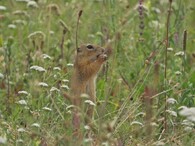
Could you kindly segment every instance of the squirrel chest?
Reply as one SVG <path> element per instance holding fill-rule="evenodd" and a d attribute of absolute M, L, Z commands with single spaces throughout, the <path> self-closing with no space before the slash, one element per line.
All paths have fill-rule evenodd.
<path fill-rule="evenodd" d="M 95 86 L 96 78 L 97 74 L 101 67 L 103 63 L 107 60 L 110 50 L 105 49 L 99 46 L 89 44 L 87 45 L 81 45 L 78 49 L 77 47 L 77 52 L 74 64 L 74 69 L 71 82 L 71 91 L 72 95 L 76 97 L 76 98 L 81 96 L 81 94 L 85 94 L 89 95 L 90 100 L 95 101 Z"/>

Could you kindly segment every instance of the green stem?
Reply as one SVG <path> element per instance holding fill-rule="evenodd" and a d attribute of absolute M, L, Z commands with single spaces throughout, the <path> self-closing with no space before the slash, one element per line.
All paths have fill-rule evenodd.
<path fill-rule="evenodd" d="M 172 0 L 169 0 L 169 6 L 167 19 L 166 30 L 166 41 L 165 56 L 165 60 L 164 65 L 165 63 L 164 76 L 164 90 L 166 90 L 167 86 L 167 64 L 168 60 L 167 58 L 168 54 L 167 56 L 168 52 L 167 49 L 169 46 L 169 28 L 170 20 L 171 12 Z M 166 133 L 167 127 L 167 114 L 166 112 L 168 108 L 167 101 L 166 103 L 167 99 L 167 95 L 165 92 L 165 102 L 164 117 L 164 129 Z"/>

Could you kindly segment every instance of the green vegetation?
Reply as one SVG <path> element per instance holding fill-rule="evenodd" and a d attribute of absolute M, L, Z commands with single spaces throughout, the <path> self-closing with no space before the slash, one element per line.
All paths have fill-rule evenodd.
<path fill-rule="evenodd" d="M 0 145 L 33 146 L 64 146 L 91 145 L 144 146 L 160 145 L 171 146 L 195 146 L 195 130 L 195 53 L 194 49 L 195 39 L 194 23 L 195 19 L 195 0 L 146 0 L 140 4 L 141 0 L 52 0 L 38 0 L 34 1 L 24 0 L 0 0 Z M 63 92 L 69 92 L 69 84 L 76 45 L 75 38 L 78 14 L 79 10 L 84 10 L 80 20 L 78 35 L 78 44 L 85 43 L 97 44 L 103 46 L 110 42 L 113 48 L 113 54 L 97 77 L 97 99 L 95 116 L 92 128 L 82 123 L 84 135 L 89 130 L 93 135 L 91 139 L 87 137 L 80 141 L 76 141 L 72 131 L 71 112 L 71 103 L 63 97 Z M 168 17 L 170 21 L 167 23 Z"/>

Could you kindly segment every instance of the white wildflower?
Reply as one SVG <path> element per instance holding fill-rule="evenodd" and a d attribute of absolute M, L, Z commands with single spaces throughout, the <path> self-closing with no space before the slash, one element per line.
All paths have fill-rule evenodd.
<path fill-rule="evenodd" d="M 21 105 L 27 105 L 27 102 L 24 100 L 20 100 L 17 102 L 15 102 Z"/>
<path fill-rule="evenodd" d="M 46 72 L 46 70 L 42 67 L 35 65 L 36 66 L 31 66 L 30 69 L 33 69 L 40 72 Z"/>
<path fill-rule="evenodd" d="M 104 142 L 100 145 L 105 146 L 109 146 L 109 143 L 108 142 Z"/>
<path fill-rule="evenodd" d="M 57 75 L 55 73 L 53 77 L 56 78 L 57 78 Z"/>
<path fill-rule="evenodd" d="M 53 35 L 54 33 L 54 31 L 49 31 L 50 35 Z"/>
<path fill-rule="evenodd" d="M 28 1 L 27 6 L 27 7 L 38 8 L 38 6 L 36 2 L 34 1 Z"/>
<path fill-rule="evenodd" d="M 147 113 L 141 112 L 137 114 L 136 113 L 135 117 L 140 116 L 145 116 L 146 114 Z"/>
<path fill-rule="evenodd" d="M 39 128 L 40 126 L 40 124 L 36 123 L 34 123 L 30 126 Z"/>
<path fill-rule="evenodd" d="M 84 141 L 85 143 L 92 142 L 94 140 L 91 138 L 85 138 Z"/>
<path fill-rule="evenodd" d="M 173 87 L 175 88 L 179 87 L 180 83 L 176 83 Z"/>
<path fill-rule="evenodd" d="M 65 79 L 61 80 L 66 83 L 67 82 L 69 82 L 69 80 Z"/>
<path fill-rule="evenodd" d="M 110 124 L 110 127 L 114 127 L 117 121 L 117 117 L 113 117 L 115 118 L 110 122 L 109 126 Z"/>
<path fill-rule="evenodd" d="M 20 128 L 16 131 L 20 132 L 24 132 L 27 131 L 23 128 Z"/>
<path fill-rule="evenodd" d="M 150 125 L 156 127 L 160 126 L 157 124 L 158 123 L 153 122 L 152 121 Z"/>
<path fill-rule="evenodd" d="M 61 87 L 66 89 L 69 90 L 69 87 L 66 85 L 62 85 Z"/>
<path fill-rule="evenodd" d="M 159 146 L 164 146 L 165 144 L 165 143 L 161 141 L 158 141 L 156 142 L 152 145 Z"/>
<path fill-rule="evenodd" d="M 88 105 L 96 106 L 94 102 L 90 100 L 85 100 L 85 103 L 90 104 Z"/>
<path fill-rule="evenodd" d="M 84 127 L 85 130 L 90 130 L 90 126 L 86 125 Z"/>
<path fill-rule="evenodd" d="M 38 37 L 40 39 L 44 40 L 45 38 L 45 34 L 41 31 L 36 31 L 28 35 L 29 40 L 30 39 L 34 39 Z"/>
<path fill-rule="evenodd" d="M 188 120 L 183 120 L 182 125 L 189 126 L 190 127 L 194 127 L 195 124 L 192 122 Z"/>
<path fill-rule="evenodd" d="M 73 113 L 69 110 L 66 112 L 69 114 Z"/>
<path fill-rule="evenodd" d="M 177 117 L 177 113 L 174 111 L 170 110 L 166 110 L 166 112 L 175 117 Z"/>
<path fill-rule="evenodd" d="M 3 11 L 8 9 L 4 6 L 1 6 L 0 4 L 0 11 Z"/>
<path fill-rule="evenodd" d="M 175 53 L 175 56 L 183 56 L 184 54 L 184 52 L 182 51 L 178 51 L 180 52 Z"/>
<path fill-rule="evenodd" d="M 91 38 L 95 38 L 95 35 L 93 34 L 88 34 L 88 37 Z"/>
<path fill-rule="evenodd" d="M 59 67 L 54 67 L 53 70 L 57 70 L 60 71 L 62 69 Z"/>
<path fill-rule="evenodd" d="M 16 27 L 17 26 L 13 24 L 9 24 L 8 27 L 8 28 L 15 29 Z"/>
<path fill-rule="evenodd" d="M 24 109 L 29 110 L 30 108 L 28 106 L 24 106 Z"/>
<path fill-rule="evenodd" d="M 19 20 L 21 19 L 17 20 L 14 20 L 13 23 L 15 24 L 22 25 L 26 25 L 27 22 L 23 20 Z"/>
<path fill-rule="evenodd" d="M 160 14 L 161 12 L 161 10 L 155 7 L 150 8 L 156 13 Z"/>
<path fill-rule="evenodd" d="M 186 131 L 190 131 L 194 128 L 188 126 L 183 129 Z"/>
<path fill-rule="evenodd" d="M 39 81 L 38 86 L 47 87 L 48 87 L 48 84 L 44 82 L 40 82 Z"/>
<path fill-rule="evenodd" d="M 28 92 L 23 90 L 24 91 L 18 91 L 18 94 L 23 94 L 28 95 L 29 93 Z"/>
<path fill-rule="evenodd" d="M 102 32 L 99 31 L 95 34 L 98 36 L 103 37 L 104 36 Z"/>
<path fill-rule="evenodd" d="M 122 80 L 124 79 L 120 78 L 116 80 L 119 82 L 117 83 L 122 83 L 124 81 Z"/>
<path fill-rule="evenodd" d="M 186 117 L 188 120 L 195 122 L 195 107 L 189 107 L 191 108 L 186 107 L 188 108 L 182 108 L 184 109 L 180 110 L 179 114 L 182 116 Z"/>
<path fill-rule="evenodd" d="M 180 71 L 176 71 L 175 74 L 178 75 L 182 75 L 182 74 Z"/>
<path fill-rule="evenodd" d="M 74 105 L 70 105 L 66 107 L 66 110 L 70 110 L 68 109 L 73 108 L 76 106 Z"/>
<path fill-rule="evenodd" d="M 173 48 L 167 48 L 167 51 L 172 52 L 173 50 Z"/>
<path fill-rule="evenodd" d="M 159 21 L 154 20 L 150 22 L 149 25 L 151 27 L 157 29 L 157 28 L 161 28 L 162 26 L 163 25 L 159 23 Z"/>
<path fill-rule="evenodd" d="M 17 143 L 21 143 L 25 142 L 21 139 L 16 140 Z"/>
<path fill-rule="evenodd" d="M 7 140 L 7 138 L 5 137 L 1 137 L 0 135 L 0 144 L 6 144 Z"/>
<path fill-rule="evenodd" d="M 29 2 L 31 0 L 16 0 L 16 2 Z"/>
<path fill-rule="evenodd" d="M 89 95 L 84 93 L 80 95 L 80 97 L 85 98 L 89 98 Z"/>
<path fill-rule="evenodd" d="M 187 117 L 188 119 L 194 122 L 195 122 L 195 115 Z"/>
<path fill-rule="evenodd" d="M 182 109 L 186 109 L 188 107 L 184 106 L 181 106 L 177 109 L 181 110 Z"/>
<path fill-rule="evenodd" d="M 167 103 L 172 104 L 174 104 L 178 102 L 173 98 L 168 98 L 167 101 Z"/>
<path fill-rule="evenodd" d="M 42 109 L 48 111 L 52 111 L 52 109 L 47 107 L 43 107 Z"/>
<path fill-rule="evenodd" d="M 4 76 L 1 72 L 0 74 L 0 78 L 3 79 L 4 77 Z"/>
<path fill-rule="evenodd" d="M 53 87 L 50 89 L 50 92 L 56 91 L 59 92 L 61 91 L 55 87 Z"/>
<path fill-rule="evenodd" d="M 51 60 L 52 59 L 51 56 L 50 56 L 46 54 L 42 54 L 43 59 L 50 59 Z"/>
<path fill-rule="evenodd" d="M 28 16 L 28 13 L 25 11 L 21 10 L 17 10 L 12 13 L 15 15 L 21 15 Z M 24 20 L 20 20 L 23 21 L 24 21 Z M 26 22 L 27 21 L 25 21 L 25 22 Z"/>
<path fill-rule="evenodd" d="M 68 63 L 67 66 L 72 67 L 75 65 L 71 63 Z"/>
<path fill-rule="evenodd" d="M 133 125 L 137 125 L 144 126 L 141 122 L 137 121 L 134 121 L 130 124 Z"/>
<path fill-rule="evenodd" d="M 189 107 L 191 108 L 186 107 L 188 108 L 183 108 L 179 113 L 181 114 L 179 115 L 186 116 L 191 116 L 191 115 L 195 116 L 195 107 Z"/>

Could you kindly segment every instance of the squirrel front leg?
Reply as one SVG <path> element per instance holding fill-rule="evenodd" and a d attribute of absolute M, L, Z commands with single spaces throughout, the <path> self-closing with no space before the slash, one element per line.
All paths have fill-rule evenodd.
<path fill-rule="evenodd" d="M 102 65 L 107 59 L 107 55 L 105 54 L 101 54 L 97 56 L 92 58 L 89 60 L 88 59 L 89 62 L 84 71 L 86 74 L 91 75 L 96 75 L 100 69 Z"/>
<path fill-rule="evenodd" d="M 87 87 L 87 93 L 89 96 L 89 100 L 91 100 L 94 104 L 96 101 L 96 92 L 95 87 L 96 89 L 95 85 L 96 87 L 95 83 L 96 77 L 91 78 L 88 82 Z M 86 114 L 87 114 L 85 119 L 86 123 L 90 123 L 91 119 L 93 119 L 94 107 L 94 105 L 89 104 L 88 106 L 87 104 L 87 109 Z"/>
<path fill-rule="evenodd" d="M 88 63 L 93 63 L 94 64 L 98 62 L 99 64 L 100 62 L 100 65 L 107 60 L 108 56 L 108 55 L 104 53 L 105 54 L 100 54 L 94 57 L 93 57 L 88 60 L 90 62 Z"/>
<path fill-rule="evenodd" d="M 92 76 L 89 80 L 87 84 L 87 92 L 89 95 L 89 99 L 93 102 L 95 103 L 96 101 L 96 89 L 95 91 L 96 85 L 95 86 L 96 75 L 97 73 L 101 67 L 101 65 L 107 60 L 107 56 L 106 54 L 102 54 L 100 55 L 95 59 L 97 60 L 93 60 L 93 61 L 90 65 L 88 69 L 90 70 L 90 68 L 94 70 L 91 71 L 95 73 L 94 76 Z M 92 105 L 88 105 L 87 111 L 87 115 L 86 122 L 89 123 L 91 122 L 89 121 L 93 118 L 94 106 Z"/>

